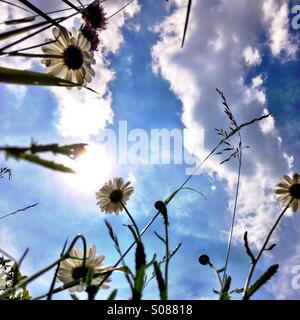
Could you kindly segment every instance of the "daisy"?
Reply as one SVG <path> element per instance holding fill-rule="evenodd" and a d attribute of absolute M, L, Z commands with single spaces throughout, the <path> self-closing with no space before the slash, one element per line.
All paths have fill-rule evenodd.
<path fill-rule="evenodd" d="M 133 191 L 134 191 L 133 187 L 130 187 L 130 182 L 124 183 L 122 178 L 115 178 L 105 184 L 96 194 L 96 199 L 99 200 L 96 205 L 99 205 L 101 210 L 106 213 L 110 214 L 114 212 L 118 215 L 123 209 L 123 205 L 125 205 Z"/>
<path fill-rule="evenodd" d="M 103 255 L 99 256 L 96 256 L 96 248 L 94 245 L 87 250 L 85 265 L 83 267 L 83 255 L 82 251 L 78 248 L 73 248 L 69 253 L 72 258 L 69 258 L 61 262 L 57 276 L 59 280 L 65 284 L 71 283 L 73 281 L 77 280 L 82 279 L 82 283 L 69 289 L 70 293 L 71 292 L 79 291 L 80 292 L 84 290 L 86 286 L 84 282 L 88 273 L 89 269 L 92 269 L 94 275 L 98 273 L 102 273 L 106 271 L 112 270 L 112 267 L 105 267 L 101 265 L 105 257 Z M 91 284 L 96 286 L 100 284 L 106 275 L 105 273 L 94 278 L 93 279 Z M 109 287 L 104 282 L 100 287 L 105 289 Z M 110 279 L 105 280 L 110 282 Z"/>
<path fill-rule="evenodd" d="M 286 206 L 293 199 L 292 203 L 291 204 L 293 212 L 300 211 L 300 178 L 299 174 L 295 173 L 296 174 L 293 174 L 292 178 L 286 175 L 282 176 L 280 183 L 276 186 L 278 187 L 275 191 L 276 195 L 278 196 L 278 200 L 284 205 Z"/>
<path fill-rule="evenodd" d="M 95 0 L 83 10 L 83 14 L 82 17 L 85 23 L 90 26 L 94 29 L 102 30 L 106 29 L 107 22 L 107 18 L 104 16 L 107 14 L 105 14 L 103 6 L 101 5 L 99 0 Z"/>
<path fill-rule="evenodd" d="M 81 32 L 73 28 L 71 33 L 64 28 L 59 29 L 57 28 L 53 28 L 52 32 L 56 41 L 42 47 L 43 52 L 48 55 L 58 56 L 59 57 L 47 58 L 42 60 L 46 67 L 47 72 L 54 76 L 74 82 L 84 86 L 88 83 L 92 81 L 92 77 L 95 73 L 91 66 L 91 65 L 96 63 L 91 50 L 91 43 L 85 38 Z M 52 39 L 46 39 L 47 42 Z"/>

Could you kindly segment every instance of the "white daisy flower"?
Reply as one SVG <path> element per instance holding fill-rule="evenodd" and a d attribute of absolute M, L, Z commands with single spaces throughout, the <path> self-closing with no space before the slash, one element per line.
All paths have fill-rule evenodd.
<path fill-rule="evenodd" d="M 91 66 L 91 65 L 96 63 L 91 50 L 91 43 L 86 39 L 80 31 L 73 28 L 71 33 L 64 28 L 59 29 L 57 28 L 53 28 L 52 33 L 56 41 L 41 47 L 44 54 L 56 56 L 61 56 L 61 58 L 57 57 L 41 59 L 46 66 L 46 71 L 52 75 L 84 86 L 88 83 L 92 81 L 92 77 L 95 73 Z M 46 41 L 50 41 L 53 39 L 46 39 Z"/>
<path fill-rule="evenodd" d="M 280 183 L 276 186 L 278 187 L 275 191 L 276 195 L 278 196 L 278 200 L 285 206 L 293 199 L 291 205 L 293 212 L 297 212 L 298 210 L 300 213 L 300 178 L 299 174 L 295 173 L 296 174 L 293 174 L 292 178 L 286 175 L 282 176 Z"/>
<path fill-rule="evenodd" d="M 124 183 L 123 178 L 115 178 L 105 184 L 96 194 L 96 199 L 99 200 L 97 203 L 102 211 L 108 214 L 110 214 L 114 212 L 118 215 L 123 209 L 123 204 L 124 206 L 135 189 L 129 186 L 130 182 Z"/>
<path fill-rule="evenodd" d="M 103 255 L 99 256 L 96 256 L 96 248 L 93 244 L 87 251 L 85 266 L 83 266 L 83 255 L 82 251 L 78 248 L 74 248 L 69 252 L 70 256 L 76 258 L 69 258 L 61 262 L 58 272 L 57 276 L 59 280 L 65 284 L 71 283 L 73 281 L 77 280 L 82 279 L 82 283 L 69 289 L 70 292 L 74 292 L 76 291 L 80 292 L 84 290 L 86 286 L 85 282 L 88 272 L 92 267 L 93 274 L 101 273 L 114 269 L 110 266 L 105 267 L 101 264 L 105 258 Z M 105 273 L 94 278 L 93 279 L 91 284 L 96 286 L 100 284 L 106 275 Z M 107 284 L 103 283 L 100 287 L 104 289 L 109 288 Z M 106 282 L 110 282 L 110 279 L 107 279 Z"/>

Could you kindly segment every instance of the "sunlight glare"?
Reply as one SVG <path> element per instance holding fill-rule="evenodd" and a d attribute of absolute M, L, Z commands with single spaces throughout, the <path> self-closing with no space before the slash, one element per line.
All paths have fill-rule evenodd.
<path fill-rule="evenodd" d="M 109 158 L 105 152 L 104 148 L 99 145 L 93 144 L 89 144 L 86 148 L 87 152 L 76 159 L 73 163 L 72 167 L 77 173 L 71 177 L 72 183 L 75 187 L 83 191 L 88 191 L 95 190 L 102 186 L 110 176 L 112 168 L 111 162 Z"/>

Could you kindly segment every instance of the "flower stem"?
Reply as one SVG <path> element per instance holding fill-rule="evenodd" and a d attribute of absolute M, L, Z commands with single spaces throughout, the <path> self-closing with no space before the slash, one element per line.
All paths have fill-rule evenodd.
<path fill-rule="evenodd" d="M 227 252 L 226 254 L 224 270 L 223 277 L 223 284 L 224 286 L 226 280 L 228 263 L 231 250 L 232 239 L 235 221 L 237 207 L 239 191 L 241 174 L 242 162 L 242 143 L 241 136 L 240 132 L 238 132 L 240 140 L 240 146 L 238 160 L 239 160 L 238 171 L 237 183 L 236 188 L 234 206 L 232 219 L 230 232 L 228 242 Z"/>
<path fill-rule="evenodd" d="M 140 234 L 139 229 L 134 219 L 126 207 L 122 201 L 120 201 L 121 204 L 123 208 L 127 214 L 133 225 L 137 234 L 137 237 L 140 237 Z"/>
<path fill-rule="evenodd" d="M 168 228 L 168 224 L 166 220 L 165 222 L 165 240 L 166 252 L 165 271 L 165 278 L 166 296 L 166 300 L 168 300 L 168 278 L 169 260 L 169 241 Z"/>
<path fill-rule="evenodd" d="M 255 261 L 251 264 L 251 269 L 250 267 L 249 273 L 244 286 L 243 300 L 248 300 L 249 298 L 247 295 L 247 291 L 251 281 L 255 268 L 265 249 L 273 233 L 276 228 L 287 210 L 294 199 L 292 198 L 286 206 L 282 211 L 276 221 L 269 233 L 256 258 L 255 257 Z"/>

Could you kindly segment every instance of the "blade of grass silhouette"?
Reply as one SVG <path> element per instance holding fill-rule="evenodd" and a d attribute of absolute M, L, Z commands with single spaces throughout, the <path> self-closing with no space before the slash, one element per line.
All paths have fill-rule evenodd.
<path fill-rule="evenodd" d="M 41 22 L 28 26 L 17 29 L 4 32 L 0 34 L 0 41 L 6 40 L 7 39 L 11 37 L 14 37 L 22 33 L 24 33 L 32 30 L 45 25 L 49 23 L 50 22 L 44 21 L 42 22 Z M 2 49 L 1 50 L 2 52 Z"/>
<path fill-rule="evenodd" d="M 29 251 L 29 248 L 27 248 L 19 260 L 17 264 L 18 266 L 19 269 L 21 265 L 27 255 Z"/>
<path fill-rule="evenodd" d="M 2 53 L 3 55 L 7 54 L 8 55 L 21 52 L 24 51 L 25 51 L 37 48 L 48 44 L 54 43 L 58 40 L 48 40 L 50 41 L 45 42 L 35 45 L 28 47 L 27 47 L 20 49 L 8 52 L 6 52 Z M 1 52 L 0 54 L 1 55 Z"/>
<path fill-rule="evenodd" d="M 53 294 L 53 290 L 54 288 L 57 275 L 58 271 L 59 271 L 60 263 L 58 263 L 52 280 L 50 288 L 48 293 L 47 300 L 51 300 Z M 64 256 L 66 245 L 67 247 L 68 237 L 65 241 L 65 242 L 60 255 L 61 257 Z"/>
<path fill-rule="evenodd" d="M 48 15 L 38 8 L 31 3 L 27 0 L 20 0 L 18 1 L 25 5 L 33 11 L 35 12 L 46 20 L 53 25 L 59 28 L 60 29 L 62 28 L 58 22 L 57 22 Z"/>
<path fill-rule="evenodd" d="M 35 85 L 50 86 L 73 87 L 81 87 L 98 94 L 97 92 L 92 89 L 70 81 L 63 79 L 55 77 L 49 74 L 42 73 L 31 71 L 13 69 L 0 67 L 0 82 L 8 83 L 12 84 Z"/>
<path fill-rule="evenodd" d="M 67 0 L 61 0 L 68 5 L 73 9 L 78 10 L 76 11 L 81 12 L 81 10 L 76 6 L 74 4 Z"/>
<path fill-rule="evenodd" d="M 114 13 L 110 16 L 106 19 L 111 19 L 112 17 L 116 15 L 123 10 L 133 2 L 135 0 L 132 0 L 130 1 Z"/>
<path fill-rule="evenodd" d="M 14 19 L 5 21 L 1 23 L 0 24 L 12 25 L 15 24 L 26 23 L 34 21 L 37 17 L 40 17 L 40 15 L 36 15 L 38 14 L 34 15 L 19 19 Z M 66 11 L 73 10 L 73 8 L 67 8 L 63 9 L 53 11 L 47 12 L 46 13 L 47 15 L 52 14 L 54 14 Z"/>
<path fill-rule="evenodd" d="M 40 203 L 35 203 L 35 204 L 27 206 L 23 208 L 17 210 L 11 213 L 4 215 L 0 217 L 0 220 L 4 219 L 8 217 L 16 214 L 22 212 L 26 211 L 31 208 L 35 207 Z"/>
<path fill-rule="evenodd" d="M 14 53 L 10 53 L 6 55 L 9 56 L 18 56 L 32 58 L 47 58 L 62 59 L 62 56 L 60 55 L 43 54 L 24 53 L 16 52 Z"/>
<path fill-rule="evenodd" d="M 25 17 L 27 18 L 22 18 L 13 20 L 9 20 L 1 22 L 0 24 L 11 25 L 20 24 L 32 22 L 36 19 L 32 17 Z"/>
<path fill-rule="evenodd" d="M 192 0 L 189 0 L 189 3 L 188 4 L 186 17 L 184 29 L 182 42 L 181 47 L 181 49 L 184 45 L 185 40 L 188 26 L 190 15 L 191 8 L 192 4 Z"/>
<path fill-rule="evenodd" d="M 11 43 L 1 48 L 0 49 L 0 53 L 4 50 L 11 47 L 16 45 L 42 32 L 46 30 L 52 26 L 53 25 L 49 24 L 45 27 L 40 29 L 33 33 L 26 36 Z M 58 23 L 59 22 L 62 22 L 78 14 L 78 12 L 76 12 L 66 17 L 61 18 L 57 18 Z M 42 24 L 47 24 L 47 22 L 46 22 Z M 1 34 L 0 36 L 1 38 Z"/>

